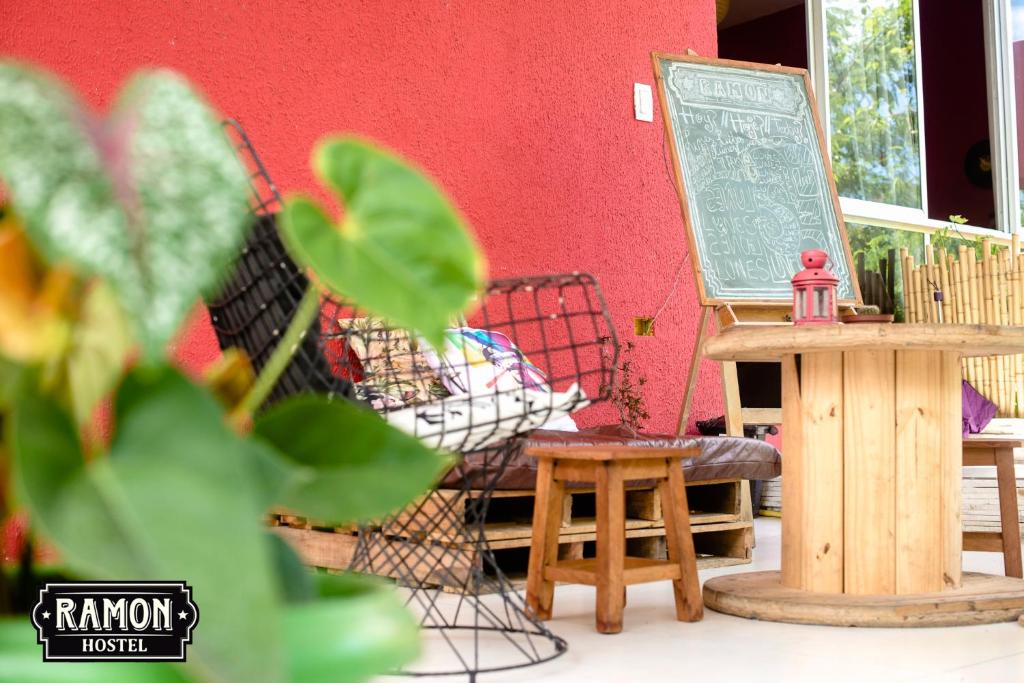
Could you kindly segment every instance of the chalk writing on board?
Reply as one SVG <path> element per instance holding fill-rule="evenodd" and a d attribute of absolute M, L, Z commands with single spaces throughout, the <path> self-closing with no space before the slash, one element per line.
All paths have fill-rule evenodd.
<path fill-rule="evenodd" d="M 790 277 L 800 269 L 799 254 L 807 248 L 823 248 L 831 255 L 831 266 L 839 279 L 839 297 L 848 301 L 855 298 L 852 276 L 835 211 L 803 77 L 799 74 L 708 65 L 662 58 L 660 64 L 676 149 L 679 153 L 696 254 L 700 264 L 706 298 L 716 300 L 791 299 Z"/>

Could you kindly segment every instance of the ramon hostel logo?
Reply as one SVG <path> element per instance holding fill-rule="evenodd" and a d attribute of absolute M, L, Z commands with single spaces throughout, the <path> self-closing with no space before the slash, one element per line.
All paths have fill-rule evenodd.
<path fill-rule="evenodd" d="M 183 582 L 74 582 L 45 584 L 31 615 L 38 634 L 37 640 L 44 648 L 43 661 L 185 661 L 187 644 L 191 643 L 193 631 L 199 620 L 198 608 L 191 598 L 191 589 Z"/>

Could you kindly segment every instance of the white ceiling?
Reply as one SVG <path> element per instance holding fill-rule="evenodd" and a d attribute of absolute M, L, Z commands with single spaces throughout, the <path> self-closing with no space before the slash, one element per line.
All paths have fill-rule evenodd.
<path fill-rule="evenodd" d="M 804 4 L 804 0 L 731 0 L 729 11 L 722 23 L 718 25 L 719 30 L 774 13 L 799 5 Z"/>

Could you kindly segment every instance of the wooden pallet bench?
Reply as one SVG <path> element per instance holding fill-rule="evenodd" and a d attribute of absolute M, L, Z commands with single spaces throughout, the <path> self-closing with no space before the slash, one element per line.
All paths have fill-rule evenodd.
<path fill-rule="evenodd" d="M 753 543 L 753 525 L 749 505 L 742 505 L 747 485 L 739 480 L 711 480 L 686 484 L 699 569 L 750 563 Z M 425 533 L 439 514 L 465 522 L 474 509 L 472 502 L 480 493 L 440 489 L 414 504 L 376 532 L 384 542 L 398 544 L 412 542 L 431 545 L 431 553 L 447 555 L 440 564 L 447 567 L 466 567 L 478 564 L 472 544 L 458 524 Z M 532 532 L 533 490 L 494 492 L 488 508 L 484 530 L 501 571 L 516 583 L 524 581 Z M 296 550 L 307 565 L 332 570 L 347 569 L 355 551 L 357 540 L 353 527 L 333 527 L 279 510 L 271 514 L 268 524 Z M 666 558 L 664 522 L 659 498 L 652 487 L 634 486 L 626 491 L 626 536 L 629 555 L 657 559 Z M 559 542 L 559 554 L 568 560 L 593 556 L 596 538 L 595 497 L 593 489 L 570 489 L 565 496 Z M 447 587 L 465 580 L 463 569 L 453 575 L 416 577 L 427 584 Z"/>

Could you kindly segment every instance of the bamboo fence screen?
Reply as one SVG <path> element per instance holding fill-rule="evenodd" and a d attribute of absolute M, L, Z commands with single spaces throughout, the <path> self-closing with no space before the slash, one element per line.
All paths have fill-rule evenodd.
<path fill-rule="evenodd" d="M 1024 254 L 1020 254 L 1020 237 L 1014 234 L 1011 247 L 993 254 L 990 241 L 984 239 L 980 258 L 973 245 L 959 244 L 955 254 L 928 246 L 925 251 L 925 263 L 915 266 L 913 257 L 906 248 L 900 250 L 903 284 L 905 320 L 909 323 L 983 324 L 1014 326 L 1024 325 Z M 962 362 L 963 377 L 981 393 L 999 406 L 999 417 L 1020 417 L 1024 400 L 1024 353 L 1012 356 L 964 358 Z"/>

